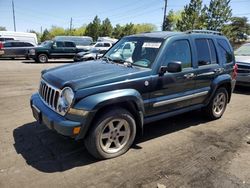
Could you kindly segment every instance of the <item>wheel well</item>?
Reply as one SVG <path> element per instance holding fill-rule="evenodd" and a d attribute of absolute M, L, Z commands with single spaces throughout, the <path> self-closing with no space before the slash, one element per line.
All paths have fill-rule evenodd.
<path fill-rule="evenodd" d="M 105 106 L 100 108 L 96 113 L 94 118 L 91 123 L 91 124 L 95 121 L 95 117 L 97 117 L 102 114 L 106 111 L 111 110 L 109 109 L 115 108 L 117 107 L 126 109 L 126 110 L 132 114 L 135 120 L 136 124 L 137 132 L 142 132 L 143 130 L 143 123 L 141 119 L 139 111 L 140 111 L 135 103 L 136 102 L 130 101 L 125 101 L 127 102 L 123 102 L 107 105 Z"/>
<path fill-rule="evenodd" d="M 218 88 L 222 88 L 223 87 L 227 90 L 228 94 L 228 104 L 230 102 L 231 96 L 231 84 L 229 83 L 224 83 L 220 85 L 219 84 Z"/>
<path fill-rule="evenodd" d="M 48 59 L 49 58 L 49 54 L 46 52 L 41 52 L 37 53 L 37 59 L 40 54 L 44 54 L 47 55 Z"/>

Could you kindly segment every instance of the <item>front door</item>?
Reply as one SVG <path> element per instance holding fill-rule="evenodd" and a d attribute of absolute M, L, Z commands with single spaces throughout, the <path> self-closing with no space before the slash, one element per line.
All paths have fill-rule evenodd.
<path fill-rule="evenodd" d="M 163 76 L 155 75 L 152 80 L 153 85 L 152 87 L 152 91 L 150 95 L 149 110 L 145 113 L 149 116 L 161 113 L 169 112 L 180 109 L 184 107 L 190 106 L 192 103 L 192 99 L 195 95 L 195 94 L 199 92 L 194 90 L 195 81 L 194 76 L 195 78 L 192 60 L 192 55 L 189 38 L 176 39 L 169 42 L 164 52 L 165 55 L 162 66 L 166 66 L 169 62 L 176 61 L 180 61 L 182 64 L 182 72 L 176 73 L 170 73 L 166 72 Z"/>
<path fill-rule="evenodd" d="M 60 41 L 56 41 L 56 43 L 55 41 L 51 47 L 51 51 L 50 54 L 52 58 L 60 58 L 64 57 L 65 53 L 64 55 L 64 42 Z"/>

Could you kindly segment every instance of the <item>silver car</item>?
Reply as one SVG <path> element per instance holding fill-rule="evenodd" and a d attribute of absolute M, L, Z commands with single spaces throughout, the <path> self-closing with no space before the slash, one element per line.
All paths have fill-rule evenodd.
<path fill-rule="evenodd" d="M 247 43 L 243 45 L 236 50 L 235 53 L 236 62 L 238 66 L 238 72 L 236 85 L 249 86 L 250 86 L 250 43 Z"/>

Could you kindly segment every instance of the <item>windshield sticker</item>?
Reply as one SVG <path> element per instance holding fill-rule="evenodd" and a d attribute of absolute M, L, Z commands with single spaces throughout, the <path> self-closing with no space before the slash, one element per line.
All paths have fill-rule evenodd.
<path fill-rule="evenodd" d="M 145 42 L 142 47 L 147 48 L 159 48 L 161 44 L 160 42 Z"/>

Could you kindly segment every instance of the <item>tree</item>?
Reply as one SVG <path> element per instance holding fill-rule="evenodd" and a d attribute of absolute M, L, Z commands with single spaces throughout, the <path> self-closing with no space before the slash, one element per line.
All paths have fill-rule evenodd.
<path fill-rule="evenodd" d="M 138 24 L 134 25 L 135 32 L 138 33 L 147 32 L 151 32 L 157 30 L 157 27 L 153 24 L 148 23 L 144 23 L 142 24 Z"/>
<path fill-rule="evenodd" d="M 113 28 L 111 23 L 109 19 L 107 17 L 102 23 L 100 32 L 100 36 L 104 36 L 103 37 L 107 36 L 111 36 L 112 34 Z"/>
<path fill-rule="evenodd" d="M 163 30 L 166 31 L 173 31 L 177 30 L 177 22 L 181 20 L 181 13 L 183 12 L 179 11 L 175 12 L 172 10 L 171 9 L 166 17 L 166 19 L 164 23 Z"/>
<path fill-rule="evenodd" d="M 228 22 L 232 15 L 232 10 L 229 4 L 231 0 L 211 0 L 208 8 L 205 5 L 206 13 L 206 24 L 207 24 L 206 28 L 209 30 L 220 30 L 225 23 Z"/>
<path fill-rule="evenodd" d="M 101 26 L 101 22 L 99 18 L 97 17 L 99 16 L 95 16 L 95 17 L 93 21 L 94 22 L 89 23 L 86 28 L 85 34 L 88 36 L 90 36 L 96 41 L 98 37 L 100 34 Z"/>
<path fill-rule="evenodd" d="M 53 37 L 47 29 L 45 29 L 41 37 L 41 42 L 45 41 L 46 40 L 51 40 Z"/>
<path fill-rule="evenodd" d="M 6 27 L 0 26 L 0 31 L 6 31 Z"/>
<path fill-rule="evenodd" d="M 249 35 L 250 33 L 250 24 L 248 23 L 248 19 L 245 17 L 233 17 L 229 20 L 231 20 L 231 23 L 227 24 L 222 27 L 222 31 L 224 35 L 226 35 L 233 44 L 237 43 L 241 41 L 243 41 L 247 39 L 247 35 Z"/>
<path fill-rule="evenodd" d="M 122 37 L 122 34 L 123 30 L 121 29 L 123 29 L 121 25 L 117 24 L 114 28 L 112 34 L 113 37 L 118 39 Z"/>
<path fill-rule="evenodd" d="M 131 35 L 136 33 L 136 29 L 134 28 L 134 24 L 130 23 L 128 24 L 127 24 L 123 27 L 122 38 L 124 36 Z"/>
<path fill-rule="evenodd" d="M 177 29 L 181 31 L 197 29 L 202 29 L 204 28 L 205 20 L 205 8 L 202 8 L 202 0 L 191 0 L 189 4 L 185 6 L 184 5 L 184 10 L 181 14 L 181 18 L 177 23 Z"/>
<path fill-rule="evenodd" d="M 61 27 L 56 26 L 52 26 L 50 30 L 49 31 L 49 32 L 52 37 L 65 35 L 65 29 Z"/>

